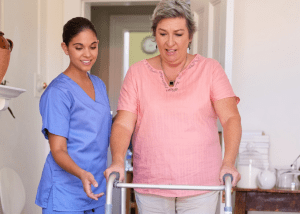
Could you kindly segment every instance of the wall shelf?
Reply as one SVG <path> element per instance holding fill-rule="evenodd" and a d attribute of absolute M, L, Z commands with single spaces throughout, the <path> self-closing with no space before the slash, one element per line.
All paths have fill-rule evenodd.
<path fill-rule="evenodd" d="M 23 89 L 8 86 L 0 85 L 0 111 L 6 110 L 8 108 L 9 104 L 9 100 L 17 97 L 21 94 L 27 90 Z"/>

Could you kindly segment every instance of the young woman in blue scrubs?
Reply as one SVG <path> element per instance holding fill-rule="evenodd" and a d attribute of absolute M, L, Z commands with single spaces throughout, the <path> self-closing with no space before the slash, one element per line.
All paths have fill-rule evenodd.
<path fill-rule="evenodd" d="M 51 82 L 43 94 L 40 101 L 40 111 L 42 118 L 42 132 L 49 141 L 50 147 L 50 152 L 46 160 L 37 193 L 36 200 L 36 204 L 42 207 L 43 214 L 87 214 L 91 213 L 96 214 L 104 214 L 106 180 L 103 173 L 107 166 L 107 153 L 112 120 L 105 84 L 97 77 L 88 73 L 91 69 L 96 60 L 98 53 L 98 43 L 96 30 L 90 21 L 81 17 L 70 19 L 64 26 L 62 48 L 65 53 L 70 59 L 70 64 L 68 68 Z"/>

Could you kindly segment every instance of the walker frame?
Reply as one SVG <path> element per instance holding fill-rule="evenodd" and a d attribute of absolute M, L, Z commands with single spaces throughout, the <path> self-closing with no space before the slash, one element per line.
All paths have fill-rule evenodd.
<path fill-rule="evenodd" d="M 123 183 L 119 182 L 119 173 L 117 172 L 112 172 L 109 177 L 107 184 L 106 200 L 105 209 L 105 214 L 112 214 L 112 196 L 113 188 L 121 188 L 121 214 L 126 214 L 126 201 L 125 194 L 123 194 L 127 187 L 128 188 L 142 188 L 155 189 L 190 190 L 197 190 L 220 191 L 225 191 L 225 202 L 224 213 L 227 214 L 232 214 L 232 210 L 231 193 L 232 186 L 231 181 L 232 183 L 233 178 L 231 174 L 226 174 L 223 176 L 223 180 L 225 184 L 226 185 L 216 186 L 201 186 L 179 185 L 159 185 L 143 184 L 127 183 Z"/>

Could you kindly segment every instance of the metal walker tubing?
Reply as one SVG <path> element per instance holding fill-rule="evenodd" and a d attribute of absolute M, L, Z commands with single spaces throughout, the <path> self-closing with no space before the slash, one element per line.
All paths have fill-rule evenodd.
<path fill-rule="evenodd" d="M 184 190 L 197 190 L 220 191 L 225 191 L 225 206 L 224 208 L 225 214 L 232 214 L 232 210 L 231 193 L 232 186 L 231 181 L 232 183 L 233 178 L 231 174 L 226 174 L 223 176 L 223 180 L 225 184 L 226 185 L 216 186 L 201 186 L 179 185 L 158 185 L 144 184 L 122 183 L 119 182 L 119 173 L 115 172 L 112 172 L 109 177 L 107 184 L 106 200 L 105 209 L 105 214 L 112 214 L 112 192 L 114 187 L 117 188 L 121 188 L 122 191 L 125 191 L 126 188 L 136 188 L 157 189 L 161 189 Z M 125 198 L 124 197 L 125 194 L 120 194 L 122 195 L 121 202 L 121 214 L 125 214 L 126 212 Z"/>

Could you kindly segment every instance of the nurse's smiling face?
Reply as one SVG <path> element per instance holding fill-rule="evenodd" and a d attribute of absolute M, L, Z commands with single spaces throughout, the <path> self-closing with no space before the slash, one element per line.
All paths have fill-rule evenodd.
<path fill-rule="evenodd" d="M 98 44 L 99 42 L 95 34 L 92 30 L 88 29 L 85 29 L 78 34 L 74 37 L 71 40 L 68 45 L 68 46 L 64 43 L 62 43 L 62 47 L 65 53 L 65 54 L 69 55 L 70 59 L 70 66 L 69 68 L 78 70 L 79 71 L 86 72 L 90 70 L 94 64 L 97 58 L 98 54 Z"/>

